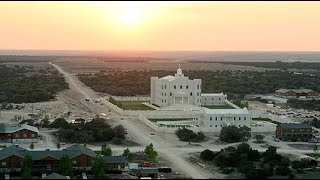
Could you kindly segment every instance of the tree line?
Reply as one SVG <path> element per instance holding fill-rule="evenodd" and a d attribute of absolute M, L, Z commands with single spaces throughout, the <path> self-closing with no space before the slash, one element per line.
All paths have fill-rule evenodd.
<path fill-rule="evenodd" d="M 290 69 L 320 69 L 320 63 L 316 62 L 300 62 L 302 61 L 288 62 L 276 61 L 274 62 L 219 62 L 217 63 L 225 64 L 240 65 L 247 66 L 251 66 L 267 68 L 277 68 L 285 70 Z"/>
<path fill-rule="evenodd" d="M 208 149 L 202 151 L 200 155 L 200 159 L 207 161 L 213 161 L 215 165 L 221 168 L 223 173 L 228 174 L 237 171 L 243 174 L 248 178 L 264 178 L 269 177 L 274 175 L 289 176 L 293 176 L 292 171 L 289 167 L 290 167 L 291 163 L 290 159 L 283 156 L 277 153 L 277 148 L 270 145 L 264 153 L 260 153 L 256 150 L 252 149 L 248 143 L 242 143 L 236 147 L 230 146 L 224 149 L 222 149 L 218 152 L 214 152 Z M 292 164 L 296 163 L 300 165 L 299 161 Z"/>
<path fill-rule="evenodd" d="M 56 71 L 49 68 L 42 68 L 37 70 L 29 67 L 21 66 L 12 66 L 0 65 L 0 102 L 15 103 L 29 103 L 47 101 L 51 99 L 55 98 L 55 94 L 62 90 L 70 88 L 65 81 L 64 77 Z"/>
<path fill-rule="evenodd" d="M 53 134 L 58 138 L 58 140 L 62 142 L 77 143 L 103 142 L 110 141 L 115 144 L 121 144 L 124 139 L 126 134 L 125 129 L 122 125 L 118 125 L 113 128 L 107 123 L 105 119 L 101 118 L 95 118 L 89 122 L 82 121 L 84 122 L 77 124 L 69 123 L 63 118 L 58 118 L 51 123 L 48 127 L 55 128 L 59 128 L 59 130 Z"/>
<path fill-rule="evenodd" d="M 287 103 L 290 107 L 298 109 L 302 109 L 311 110 L 320 111 L 320 100 L 313 100 L 315 99 L 309 100 L 304 100 L 292 99 L 288 99 Z"/>
<path fill-rule="evenodd" d="M 183 73 L 191 79 L 202 79 L 202 92 L 206 93 L 209 92 L 222 92 L 227 93 L 229 97 L 247 94 L 265 94 L 272 93 L 276 90 L 282 88 L 292 89 L 305 88 L 319 91 L 320 78 L 317 76 L 312 76 L 304 74 L 295 74 L 289 71 L 269 70 L 260 72 L 256 71 L 236 71 L 224 70 L 220 71 L 196 70 L 187 70 Z M 154 70 L 142 71 L 123 71 L 113 70 L 107 71 L 105 70 L 98 73 L 90 74 L 78 74 L 79 79 L 85 84 L 96 91 L 119 96 L 147 95 L 150 94 L 150 78 L 154 76 L 161 77 L 168 75 L 174 75 L 175 71 Z"/>

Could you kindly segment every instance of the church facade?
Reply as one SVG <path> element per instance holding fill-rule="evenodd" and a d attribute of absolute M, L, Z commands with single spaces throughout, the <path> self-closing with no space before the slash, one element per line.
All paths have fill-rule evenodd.
<path fill-rule="evenodd" d="M 164 107 L 176 104 L 190 104 L 196 106 L 201 106 L 201 79 L 194 79 L 192 80 L 187 77 L 186 78 L 179 67 L 175 76 L 169 75 L 161 78 L 155 77 L 151 77 L 151 104 L 153 104 L 160 107 Z"/>

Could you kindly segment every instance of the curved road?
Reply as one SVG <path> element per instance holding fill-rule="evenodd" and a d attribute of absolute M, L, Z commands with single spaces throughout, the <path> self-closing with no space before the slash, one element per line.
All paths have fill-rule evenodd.
<path fill-rule="evenodd" d="M 188 176 L 198 179 L 221 178 L 221 176 L 215 177 L 202 169 L 188 162 L 181 157 L 178 152 L 181 148 L 178 151 L 169 149 L 167 145 L 164 140 L 157 138 L 156 136 L 150 137 L 149 134 L 150 131 L 143 131 L 143 129 L 135 125 L 136 124 L 126 120 L 119 120 L 118 122 L 128 129 L 128 133 L 133 136 L 135 140 L 144 145 L 148 144 L 153 143 L 154 147 L 167 159 L 173 163 L 172 166 L 184 172 Z M 69 84 L 69 88 L 74 91 L 78 92 L 83 95 L 82 99 L 89 97 L 91 99 L 95 99 L 99 97 L 90 88 L 86 87 L 75 77 L 71 75 L 67 72 L 57 65 L 52 63 L 48 63 L 57 69 L 60 73 L 64 75 L 66 80 Z M 107 106 L 89 102 L 88 101 L 84 101 L 89 109 L 98 114 L 104 113 L 110 109 Z M 114 117 L 119 116 L 116 112 L 112 112 Z M 139 150 L 144 150 L 140 146 Z M 98 148 L 100 151 L 100 147 L 95 147 Z M 94 151 L 95 148 L 92 147 Z"/>
<path fill-rule="evenodd" d="M 129 134 L 134 138 L 134 140 L 142 145 L 146 145 L 152 143 L 157 150 L 161 154 L 172 163 L 172 167 L 179 170 L 183 171 L 186 175 L 197 179 L 220 178 L 225 178 L 226 176 L 222 174 L 216 173 L 211 173 L 203 169 L 202 168 L 187 161 L 182 157 L 188 153 L 202 151 L 205 149 L 209 149 L 213 151 L 218 151 L 223 148 L 233 145 L 237 145 L 238 143 L 223 145 L 213 145 L 197 147 L 176 147 L 176 144 L 170 143 L 164 139 L 156 135 L 150 136 L 150 130 L 146 130 L 146 128 L 138 122 L 136 123 L 130 120 L 120 120 L 120 115 L 115 112 L 112 112 L 113 116 L 113 119 L 117 119 L 117 123 L 121 124 L 127 129 Z M 83 84 L 75 77 L 62 69 L 62 68 L 55 64 L 49 63 L 53 66 L 61 73 L 65 76 L 67 82 L 71 90 L 78 92 L 82 95 L 82 100 L 81 102 L 93 112 L 99 114 L 104 113 L 111 109 L 106 106 L 107 105 L 102 105 L 83 100 L 88 97 L 91 99 L 99 98 L 95 92 L 91 89 L 87 87 Z M 302 153 L 312 153 L 312 150 L 297 150 L 290 147 L 279 142 L 272 142 L 268 140 L 268 143 L 280 147 L 277 151 L 281 153 L 285 153 L 297 155 L 301 157 L 306 156 Z M 111 149 L 115 152 L 121 153 L 126 147 L 114 147 Z M 143 151 L 144 147 L 130 147 L 131 152 L 139 151 Z M 87 146 L 94 150 L 99 150 L 102 148 L 99 146 Z M 254 147 L 254 148 L 261 152 L 266 151 L 266 148 Z"/>

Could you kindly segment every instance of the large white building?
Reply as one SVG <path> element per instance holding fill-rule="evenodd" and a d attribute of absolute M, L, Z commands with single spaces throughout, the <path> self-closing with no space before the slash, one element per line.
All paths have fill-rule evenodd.
<path fill-rule="evenodd" d="M 227 100 L 227 95 L 222 93 L 222 92 L 220 93 L 201 93 L 201 105 L 204 106 L 218 106 L 225 105 L 225 100 Z"/>
<path fill-rule="evenodd" d="M 158 105 L 161 109 L 172 110 L 174 109 L 183 111 L 187 114 L 186 110 L 192 111 L 192 120 L 182 122 L 186 125 L 193 124 L 194 127 L 198 127 L 205 132 L 219 132 L 223 126 L 234 125 L 238 127 L 246 126 L 249 127 L 252 120 L 252 116 L 246 108 L 241 109 L 227 100 L 227 95 L 222 93 L 201 93 L 201 79 L 194 79 L 192 80 L 187 77 L 185 77 L 179 65 L 179 68 L 174 76 L 169 75 L 161 78 L 155 77 L 151 77 L 151 104 Z M 226 106 L 226 109 L 215 109 L 205 108 L 212 106 Z M 180 124 L 181 126 L 182 121 L 178 122 L 170 122 L 173 124 Z M 171 124 L 167 120 L 166 124 Z"/>
<path fill-rule="evenodd" d="M 249 127 L 252 119 L 252 117 L 249 112 L 246 108 L 242 109 L 212 109 L 204 108 L 204 117 L 203 121 L 204 123 L 202 127 L 204 127 L 205 131 L 210 132 L 219 132 L 223 126 L 236 125 L 234 126 L 240 127 L 245 126 Z"/>
<path fill-rule="evenodd" d="M 155 77 L 151 77 L 151 104 L 153 104 L 160 107 L 164 107 L 176 104 L 189 104 L 197 106 L 201 106 L 201 79 L 196 79 L 192 80 L 187 77 L 186 78 L 179 67 L 175 76 L 169 75 L 161 78 Z"/>

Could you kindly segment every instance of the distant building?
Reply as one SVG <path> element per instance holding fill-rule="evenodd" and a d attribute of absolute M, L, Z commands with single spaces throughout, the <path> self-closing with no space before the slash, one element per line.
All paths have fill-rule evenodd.
<path fill-rule="evenodd" d="M 299 99 L 308 98 L 318 98 L 320 96 L 319 92 L 313 90 L 307 89 L 279 89 L 275 91 L 275 95 L 284 98 L 301 98 Z"/>
<path fill-rule="evenodd" d="M 250 127 L 250 124 L 252 120 L 251 114 L 249 112 L 246 108 L 242 109 L 212 109 L 204 108 L 204 127 L 206 130 L 206 132 L 219 132 L 222 128 L 224 126 L 234 125 L 238 127 L 242 127 L 245 126 Z"/>
<path fill-rule="evenodd" d="M 125 157 L 123 156 L 104 156 L 103 159 L 106 165 L 106 170 L 109 171 L 121 170 L 121 171 L 125 169 L 125 168 L 128 164 L 128 163 Z"/>
<path fill-rule="evenodd" d="M 140 179 L 145 177 L 149 177 L 153 179 L 157 179 L 159 171 L 158 172 L 158 168 L 150 167 L 139 167 L 137 174 L 137 175 Z"/>
<path fill-rule="evenodd" d="M 36 171 L 44 172 L 52 170 L 59 170 L 59 161 L 63 155 L 68 155 L 72 162 L 73 168 L 86 170 L 90 169 L 93 163 L 94 159 L 96 155 L 92 150 L 83 146 L 77 144 L 68 147 L 62 150 L 49 150 L 49 149 L 42 151 L 30 151 L 26 149 L 22 148 L 17 145 L 13 145 L 0 150 L 0 171 L 20 171 L 21 165 L 23 159 L 26 155 L 30 155 L 32 159 L 32 168 L 38 170 Z"/>
<path fill-rule="evenodd" d="M 294 142 L 298 141 L 302 141 L 307 142 L 311 140 L 313 138 L 312 127 L 310 124 L 302 123 L 286 123 L 282 124 L 279 124 L 277 125 L 275 135 L 276 133 L 276 138 L 277 138 L 283 141 L 294 141 Z"/>
<path fill-rule="evenodd" d="M 218 106 L 225 105 L 225 100 L 227 99 L 227 95 L 222 93 L 222 92 L 220 93 L 201 93 L 201 105 L 204 106 Z"/>
<path fill-rule="evenodd" d="M 6 124 L 2 123 L 1 125 L 0 123 L 0 140 L 4 142 L 15 143 L 24 143 L 37 142 L 38 134 L 38 128 L 24 124 Z"/>

